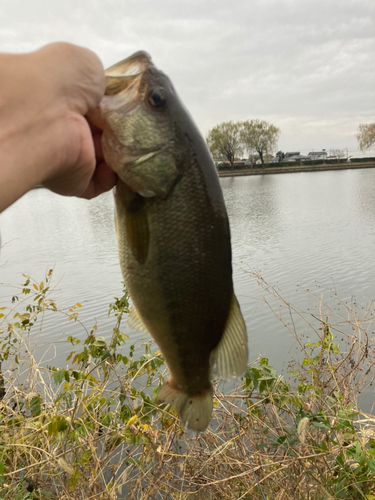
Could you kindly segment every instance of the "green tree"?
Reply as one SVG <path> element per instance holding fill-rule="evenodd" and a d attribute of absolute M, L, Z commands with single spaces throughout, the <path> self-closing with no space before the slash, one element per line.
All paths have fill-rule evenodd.
<path fill-rule="evenodd" d="M 217 125 L 210 130 L 209 130 L 206 141 L 211 153 L 215 157 L 223 158 L 228 161 L 231 163 L 231 169 L 233 169 L 234 161 L 235 157 L 241 155 L 243 150 L 240 136 L 241 126 L 240 122 L 235 122 L 229 121 L 227 122 L 223 122 Z"/>
<path fill-rule="evenodd" d="M 364 151 L 371 148 L 375 143 L 375 123 L 371 123 L 369 124 L 360 124 L 357 132 L 356 136 L 360 150 Z"/>
<path fill-rule="evenodd" d="M 240 136 L 243 147 L 248 150 L 248 152 L 256 151 L 259 155 L 263 168 L 264 166 L 264 157 L 277 147 L 277 143 L 280 133 L 280 129 L 265 120 L 255 120 L 245 121 L 241 123 L 241 131 Z"/>

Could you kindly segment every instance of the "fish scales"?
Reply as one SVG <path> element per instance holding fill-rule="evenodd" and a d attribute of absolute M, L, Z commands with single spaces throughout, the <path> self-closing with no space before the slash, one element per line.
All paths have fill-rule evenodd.
<path fill-rule="evenodd" d="M 233 291 L 232 286 L 228 226 L 221 216 L 216 216 L 204 186 L 198 165 L 192 165 L 188 172 L 175 187 L 173 195 L 164 200 L 151 198 L 144 200 L 147 210 L 148 222 L 154 229 L 150 236 L 149 255 L 146 264 L 139 265 L 127 241 L 119 242 L 120 256 L 125 281 L 138 312 L 144 320 L 145 326 L 149 326 L 148 316 L 152 316 L 157 326 L 152 331 L 155 338 L 166 358 L 168 365 L 173 364 L 173 359 L 169 362 L 170 336 L 173 339 L 179 361 L 184 377 L 183 389 L 189 394 L 194 394 L 204 382 L 204 388 L 210 387 L 210 378 L 209 355 L 219 342 L 228 314 Z M 156 284 L 158 294 L 170 313 L 167 321 L 155 321 L 155 316 L 159 312 L 148 309 L 155 295 L 155 287 L 149 285 L 150 275 Z M 116 193 L 116 205 L 120 208 L 123 198 L 120 191 Z M 215 259 L 212 259 L 213 248 L 215 252 Z M 136 292 L 142 288 L 142 295 Z M 177 229 L 181 234 L 176 238 Z M 141 267 L 142 273 L 135 271 Z"/>
<path fill-rule="evenodd" d="M 172 377 L 160 390 L 159 399 L 176 406 L 184 423 L 191 429 L 202 431 L 208 426 L 212 411 L 212 378 L 229 378 L 242 375 L 247 365 L 247 337 L 245 324 L 233 291 L 230 235 L 228 219 L 218 177 L 206 145 L 190 116 L 178 98 L 169 79 L 154 67 L 148 55 L 141 51 L 106 71 L 108 94 L 90 119 L 103 130 L 103 151 L 107 163 L 119 176 L 115 197 L 120 264 L 126 285 L 134 304 L 134 309 L 129 320 L 130 326 L 150 333 L 161 348 Z"/>

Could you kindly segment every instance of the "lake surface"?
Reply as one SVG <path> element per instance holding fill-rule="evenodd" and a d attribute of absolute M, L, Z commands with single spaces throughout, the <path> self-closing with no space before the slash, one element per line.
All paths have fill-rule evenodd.
<path fill-rule="evenodd" d="M 318 295 L 335 311 L 339 308 L 335 291 L 344 303 L 352 304 L 361 313 L 363 307 L 374 308 L 371 303 L 375 298 L 375 169 L 352 170 L 225 178 L 221 182 L 231 224 L 235 289 L 248 326 L 250 354 L 250 361 L 260 355 L 267 356 L 277 369 L 285 369 L 292 357 L 300 357 L 294 336 L 275 316 L 259 295 L 257 281 L 252 271 L 257 271 L 267 282 L 281 290 L 282 296 L 311 320 L 311 314 L 317 315 L 316 302 L 305 289 Z M 80 319 L 89 328 L 97 324 L 99 336 L 110 337 L 114 323 L 113 317 L 108 318 L 108 305 L 115 296 L 120 297 L 122 286 L 113 221 L 113 202 L 111 192 L 91 201 L 59 197 L 42 188 L 30 192 L 0 216 L 2 246 L 0 254 L 0 306 L 8 305 L 11 295 L 18 295 L 24 272 L 40 283 L 47 270 L 54 267 L 55 298 L 59 308 L 68 307 L 77 302 L 81 302 Z M 39 345 L 57 341 L 58 349 L 48 354 L 56 365 L 66 365 L 65 357 L 72 348 L 65 340 L 68 335 L 85 336 L 83 328 L 65 317 L 52 313 L 46 315 L 39 338 Z M 296 314 L 291 318 L 286 307 L 279 309 L 285 322 L 300 333 L 306 328 L 306 323 Z M 368 412 L 374 400 L 374 389 L 369 389 L 362 401 Z M 145 338 L 143 334 L 123 328 L 134 339 Z M 264 292 L 267 301 L 275 305 L 271 294 Z"/>

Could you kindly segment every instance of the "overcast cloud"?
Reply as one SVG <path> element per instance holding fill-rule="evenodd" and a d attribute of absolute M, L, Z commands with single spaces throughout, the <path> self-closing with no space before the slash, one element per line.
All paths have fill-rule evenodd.
<path fill-rule="evenodd" d="M 259 118 L 269 120 L 281 129 L 279 148 L 285 151 L 299 151 L 306 153 L 314 149 L 348 148 L 350 155 L 357 155 L 357 144 L 354 135 L 359 124 L 375 122 L 375 0 L 207 0 L 174 1 L 164 0 L 66 0 L 56 3 L 51 0 L 1 0 L 0 25 L 0 52 L 32 51 L 49 42 L 63 40 L 86 46 L 97 52 L 106 67 L 141 49 L 147 50 L 158 67 L 168 74 L 203 134 L 220 121 Z"/>

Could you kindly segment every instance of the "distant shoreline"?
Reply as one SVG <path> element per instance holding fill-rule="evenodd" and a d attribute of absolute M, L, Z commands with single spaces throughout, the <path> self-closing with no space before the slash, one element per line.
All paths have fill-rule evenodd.
<path fill-rule="evenodd" d="M 219 177 L 245 176 L 252 175 L 282 174 L 283 173 L 309 172 L 337 170 L 357 169 L 370 168 L 375 168 L 375 163 L 343 163 L 335 165 L 320 165 L 312 166 L 310 165 L 306 166 L 300 165 L 293 167 L 289 166 L 285 167 L 271 167 L 267 166 L 264 168 L 254 168 L 243 170 L 245 169 L 229 171 L 218 171 Z"/>
<path fill-rule="evenodd" d="M 220 177 L 247 176 L 256 175 L 279 174 L 286 173 L 309 172 L 352 169 L 375 168 L 375 163 L 341 163 L 343 164 L 331 165 L 301 166 L 273 167 L 266 166 L 265 168 L 256 168 L 227 171 L 218 171 L 219 178 Z M 34 189 L 45 188 L 41 184 L 32 188 Z"/>

